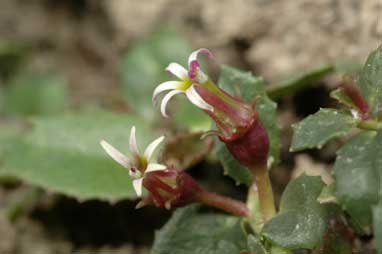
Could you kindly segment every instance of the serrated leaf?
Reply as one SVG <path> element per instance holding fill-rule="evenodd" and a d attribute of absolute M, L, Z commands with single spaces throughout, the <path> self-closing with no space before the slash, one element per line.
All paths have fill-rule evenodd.
<path fill-rule="evenodd" d="M 219 81 L 219 86 L 230 94 L 234 95 L 236 89 L 239 89 L 242 97 L 245 102 L 250 103 L 256 98 L 256 109 L 259 114 L 260 119 L 266 129 L 267 129 L 270 141 L 270 150 L 269 161 L 276 165 L 279 159 L 280 140 L 279 139 L 279 129 L 276 118 L 276 112 L 277 104 L 268 98 L 265 92 L 264 81 L 262 78 L 253 76 L 250 72 L 246 72 L 227 66 L 222 65 Z M 247 168 L 242 166 L 238 163 L 235 160 L 230 154 L 225 146 L 218 144 L 218 155 L 224 167 L 227 174 L 233 178 L 239 183 L 244 183 L 249 184 L 251 181 L 250 174 Z"/>
<path fill-rule="evenodd" d="M 347 134 L 352 128 L 356 126 L 357 122 L 351 115 L 344 113 L 338 111 L 333 109 L 321 109 L 314 114 L 309 116 L 303 120 L 296 124 L 292 125 L 294 131 L 290 151 L 294 152 L 306 149 L 315 148 L 315 147 L 320 148 L 327 142 L 331 139 Z"/>
<path fill-rule="evenodd" d="M 122 60 L 121 66 L 122 88 L 124 97 L 130 107 L 138 114 L 142 116 L 146 119 L 152 120 L 160 117 L 159 109 L 152 106 L 152 95 L 155 88 L 162 82 L 169 80 L 177 80 L 177 77 L 169 76 L 165 69 L 170 62 L 178 62 L 185 65 L 188 57 L 188 55 L 193 51 L 187 40 L 170 28 L 163 28 L 144 40 L 138 42 L 132 46 Z M 193 130 L 200 130 L 206 127 L 210 122 L 209 117 L 190 103 L 182 101 L 181 110 L 171 110 L 174 108 L 169 105 L 168 111 L 175 115 L 172 119 L 175 123 L 184 125 Z"/>
<path fill-rule="evenodd" d="M 156 233 L 155 240 L 150 254 L 227 254 L 238 253 L 242 250 L 246 249 L 247 241 L 246 236 L 240 226 L 240 219 L 232 216 L 213 214 L 198 214 L 199 206 L 193 205 L 177 210 L 172 217 L 162 229 Z"/>
<path fill-rule="evenodd" d="M 335 188 L 335 194 L 339 203 L 352 217 L 359 225 L 364 226 L 371 224 L 371 207 L 378 202 L 378 192 L 381 184 L 379 178 L 378 172 L 382 167 L 382 133 L 376 136 L 374 132 L 368 132 L 357 135 L 353 138 L 338 151 L 336 161 L 334 166 Z"/>
<path fill-rule="evenodd" d="M 103 112 L 84 113 L 69 114 L 53 117 L 40 117 L 32 119 L 33 128 L 26 136 L 6 149 L 3 163 L 0 170 L 0 174 L 16 176 L 38 186 L 82 199 L 90 199 L 95 198 L 113 201 L 125 198 L 133 198 L 135 195 L 128 172 L 109 157 L 103 150 L 99 143 L 101 139 L 105 139 L 123 152 L 128 151 L 128 135 L 132 125 L 137 126 L 137 138 L 141 148 L 153 139 L 152 132 L 146 127 L 147 123 L 136 117 L 122 114 Z"/>
<path fill-rule="evenodd" d="M 381 110 L 382 104 L 382 48 L 378 48 L 380 49 L 375 50 L 370 53 L 364 66 L 362 70 L 358 81 L 358 85 L 360 88 L 363 95 L 368 102 L 370 111 L 374 117 L 380 117 L 379 114 Z"/>
<path fill-rule="evenodd" d="M 311 249 L 317 246 L 321 241 L 327 227 L 328 213 L 328 206 L 317 203 L 317 198 L 320 194 L 324 185 L 320 177 L 316 176 L 312 176 L 302 175 L 288 184 L 282 196 L 280 207 L 280 213 L 265 224 L 262 233 L 268 240 L 281 247 L 288 249 L 292 249 L 307 248 Z"/>
<path fill-rule="evenodd" d="M 63 111 L 67 105 L 68 101 L 68 91 L 66 81 L 62 78 L 55 74 L 49 73 L 42 73 L 26 72 L 18 76 L 10 82 L 9 87 L 6 93 L 4 105 L 5 114 L 22 115 L 54 114 Z"/>

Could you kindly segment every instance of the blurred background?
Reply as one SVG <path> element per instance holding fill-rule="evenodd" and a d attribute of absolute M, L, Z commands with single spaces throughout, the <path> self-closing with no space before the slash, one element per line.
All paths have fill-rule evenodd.
<path fill-rule="evenodd" d="M 151 106 L 152 91 L 157 84 L 168 78 L 163 69 L 170 61 L 185 62 L 189 53 L 200 47 L 210 48 L 216 58 L 216 63 L 209 65 L 211 76 L 217 79 L 220 64 L 230 65 L 263 77 L 269 87 L 291 74 L 314 68 L 322 64 L 335 63 L 338 68 L 358 70 L 369 52 L 380 45 L 382 37 L 382 2 L 378 0 L 326 0 L 316 1 L 302 0 L 292 1 L 270 0 L 155 0 L 0 0 L 0 254 L 44 254 L 83 251 L 127 253 L 148 253 L 156 230 L 166 222 L 172 212 L 149 208 L 134 210 L 135 202 L 130 186 L 125 188 L 126 173 L 105 156 L 97 142 L 105 137 L 116 143 L 118 148 L 127 150 L 127 138 L 131 124 L 136 124 L 143 145 L 164 131 L 170 136 L 170 145 L 166 149 L 163 160 L 189 169 L 194 176 L 211 189 L 241 199 L 245 199 L 245 188 L 222 175 L 222 168 L 213 155 L 206 156 L 211 149 L 211 142 L 196 143 L 199 137 L 188 133 L 207 128 L 210 123 L 203 115 L 184 105 L 185 101 L 177 98 L 174 103 L 179 105 L 177 112 L 170 108 L 173 120 L 159 120 L 159 112 Z M 282 163 L 271 172 L 276 192 L 281 193 L 287 182 L 303 168 L 308 168 L 317 173 L 330 173 L 336 151 L 342 140 L 330 142 L 323 150 L 294 154 L 287 153 L 291 137 L 291 124 L 325 106 L 335 106 L 328 93 L 341 82 L 342 74 L 336 72 L 314 81 L 306 88 L 292 95 L 278 99 L 278 120 L 281 127 L 282 146 L 281 155 Z M 180 144 L 193 152 L 193 156 L 176 152 Z"/>

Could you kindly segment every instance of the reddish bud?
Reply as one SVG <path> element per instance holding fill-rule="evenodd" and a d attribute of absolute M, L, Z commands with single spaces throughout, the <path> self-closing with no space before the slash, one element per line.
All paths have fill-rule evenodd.
<path fill-rule="evenodd" d="M 221 138 L 222 141 L 225 142 L 228 149 L 235 158 L 237 160 L 242 164 L 248 167 L 253 168 L 259 166 L 267 166 L 267 161 L 269 149 L 269 140 L 268 136 L 267 131 L 262 125 L 260 121 L 256 118 L 250 127 L 245 134 L 238 138 L 233 140 L 225 140 Z"/>
<path fill-rule="evenodd" d="M 226 143 L 227 147 L 233 156 L 242 164 L 249 167 L 259 166 L 260 165 L 266 167 L 269 149 L 269 140 L 267 131 L 262 125 L 257 114 L 252 107 L 246 104 L 239 99 L 232 96 L 217 87 L 207 89 L 199 85 L 195 85 L 195 89 L 202 99 L 212 107 L 214 111 L 205 110 L 215 122 L 219 128 L 219 132 L 210 132 L 213 134 L 217 134 L 222 142 Z"/>
<path fill-rule="evenodd" d="M 150 192 L 148 199 L 144 200 L 147 204 L 147 202 L 153 203 L 157 207 L 169 209 L 174 207 L 178 207 L 186 205 L 194 201 L 195 194 L 201 191 L 201 188 L 195 180 L 190 176 L 184 172 L 173 169 L 165 169 L 167 170 L 154 171 L 146 173 L 143 182 L 143 186 Z"/>

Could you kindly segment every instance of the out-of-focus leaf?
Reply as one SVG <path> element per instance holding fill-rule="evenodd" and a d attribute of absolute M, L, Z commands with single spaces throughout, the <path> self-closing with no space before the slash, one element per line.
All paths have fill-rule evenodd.
<path fill-rule="evenodd" d="M 334 90 L 330 93 L 330 97 L 336 100 L 340 103 L 348 107 L 354 109 L 352 108 L 356 109 L 357 107 L 354 103 L 353 101 L 346 93 L 343 89 L 344 88 L 339 88 L 335 90 Z"/>
<path fill-rule="evenodd" d="M 32 119 L 33 129 L 23 138 L 6 149 L 3 163 L 0 170 L 0 174 L 16 176 L 38 186 L 51 190 L 56 191 L 82 199 L 88 199 L 95 198 L 114 201 L 119 199 L 135 197 L 130 178 L 128 172 L 108 156 L 103 150 L 99 143 L 103 138 L 124 153 L 128 151 L 128 139 L 130 127 L 134 124 L 137 128 L 137 139 L 142 148 L 142 144 L 147 145 L 153 138 L 152 132 L 146 127 L 147 123 L 136 117 L 127 115 L 103 112 L 86 113 L 68 114 L 55 117 L 40 117 Z"/>
<path fill-rule="evenodd" d="M 374 244 L 377 251 L 377 254 L 382 254 L 382 209 L 382 197 L 380 197 L 380 199 L 379 204 L 374 207 L 373 208 L 373 220 L 374 238 Z"/>
<path fill-rule="evenodd" d="M 8 84 L 9 88 L 6 92 L 4 107 L 5 114 L 26 115 L 51 114 L 61 112 L 64 110 L 68 102 L 68 91 L 66 81 L 57 75 L 50 73 L 36 73 L 28 72 L 19 75 Z"/>
<path fill-rule="evenodd" d="M 292 143 L 290 149 L 293 152 L 315 147 L 320 148 L 327 142 L 331 139 L 337 137 L 347 134 L 352 128 L 356 126 L 357 122 L 351 115 L 344 113 L 338 111 L 333 109 L 321 109 L 316 113 L 309 116 L 303 120 L 296 124 L 292 125 L 294 131 L 293 136 Z"/>
<path fill-rule="evenodd" d="M 365 132 L 354 137 L 338 151 L 336 161 L 334 166 L 335 188 L 335 194 L 338 201 L 345 210 L 351 215 L 355 222 L 361 226 L 365 226 L 371 224 L 371 209 L 378 201 L 378 193 L 381 183 L 378 176 L 378 170 L 382 170 L 382 133 L 376 136 L 374 132 Z"/>
<path fill-rule="evenodd" d="M 381 110 L 382 104 L 382 48 L 378 48 L 380 49 L 375 50 L 370 53 L 366 62 L 361 72 L 358 80 L 358 84 L 360 88 L 363 95 L 368 102 L 370 111 L 374 117 L 380 117 L 379 114 Z"/>
<path fill-rule="evenodd" d="M 350 228 L 342 222 L 342 220 L 338 218 L 332 220 L 330 224 L 329 223 L 329 228 L 325 234 L 322 244 L 316 248 L 313 252 L 315 254 L 346 254 L 353 253 L 353 244 L 354 236 Z"/>
<path fill-rule="evenodd" d="M 306 86 L 314 82 L 331 73 L 335 70 L 334 66 L 331 64 L 326 64 L 321 66 L 302 72 L 297 73 L 280 82 L 277 84 L 271 86 L 267 91 L 270 98 L 275 99 L 281 98 L 282 96 L 286 96 L 292 94 Z"/>
<path fill-rule="evenodd" d="M 248 249 L 248 254 L 268 254 L 267 250 L 265 248 L 258 238 L 253 235 L 249 235 L 248 238 L 248 243 L 247 241 Z"/>
<path fill-rule="evenodd" d="M 245 235 L 240 226 L 240 219 L 232 216 L 213 214 L 198 214 L 198 206 L 193 205 L 176 211 L 173 216 L 161 230 L 156 233 L 155 240 L 151 253 L 156 254 L 227 254 L 240 253 L 241 250 L 245 250 L 247 245 L 247 240 Z"/>
<path fill-rule="evenodd" d="M 175 136 L 168 140 L 162 155 L 163 164 L 173 167 L 180 170 L 184 170 L 189 168 L 193 166 L 202 160 L 210 152 L 212 148 L 213 142 L 211 138 L 206 138 L 201 140 L 202 133 L 191 133 L 179 134 Z"/>
<path fill-rule="evenodd" d="M 186 39 L 171 29 L 165 28 L 158 31 L 144 40 L 138 42 L 130 48 L 122 60 L 121 67 L 122 84 L 123 94 L 129 106 L 138 114 L 142 116 L 146 119 L 152 120 L 160 116 L 160 111 L 152 105 L 152 95 L 156 86 L 165 81 L 170 80 L 177 80 L 178 78 L 173 76 L 169 76 L 165 69 L 170 62 L 177 62 L 185 66 L 187 62 L 188 57 L 192 50 Z M 182 124 L 193 130 L 200 129 L 200 126 L 205 126 L 210 122 L 208 117 L 189 102 L 182 103 L 180 112 L 169 105 L 168 111 L 175 114 L 174 120 L 178 124 Z"/>
<path fill-rule="evenodd" d="M 0 39 L 0 75 L 1 75 L 7 78 L 9 75 L 13 73 L 18 66 L 19 66 L 27 52 L 26 51 L 26 47 L 21 45 L 17 43 L 6 41 L 1 41 Z"/>
<path fill-rule="evenodd" d="M 236 89 L 238 88 L 242 97 L 245 102 L 250 103 L 256 98 L 256 109 L 259 114 L 260 119 L 266 129 L 267 129 L 270 141 L 270 154 L 268 159 L 270 162 L 277 163 L 279 159 L 279 151 L 280 147 L 279 134 L 279 128 L 276 119 L 276 103 L 270 100 L 265 93 L 264 83 L 263 79 L 259 77 L 254 77 L 250 72 L 244 72 L 228 66 L 222 66 L 219 82 L 219 86 L 223 88 L 226 91 L 233 95 Z M 251 175 L 246 167 L 241 166 L 232 156 L 224 145 L 219 142 L 217 145 L 217 154 L 223 165 L 226 173 L 234 179 L 238 183 L 243 183 L 250 184 L 252 180 Z"/>
<path fill-rule="evenodd" d="M 353 74 L 360 73 L 362 69 L 363 66 L 359 59 L 339 59 L 334 62 L 336 74 L 337 73 L 346 74 Z"/>
<path fill-rule="evenodd" d="M 324 185 L 320 177 L 303 175 L 288 184 L 282 196 L 280 207 L 280 213 L 265 224 L 262 232 L 265 237 L 276 245 L 288 249 L 292 249 L 307 248 L 311 249 L 317 246 L 322 240 L 323 235 L 326 231 L 329 212 L 328 207 L 317 202 L 317 198 L 320 194 Z"/>

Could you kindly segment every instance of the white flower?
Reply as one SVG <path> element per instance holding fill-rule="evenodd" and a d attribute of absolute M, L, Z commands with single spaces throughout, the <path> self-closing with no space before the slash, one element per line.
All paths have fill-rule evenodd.
<path fill-rule="evenodd" d="M 129 158 L 123 154 L 103 139 L 100 143 L 101 145 L 108 155 L 121 165 L 129 170 L 129 173 L 133 180 L 133 186 L 138 196 L 142 196 L 142 186 L 144 175 L 149 172 L 155 171 L 162 170 L 166 169 L 166 166 L 159 164 L 151 162 L 153 153 L 160 143 L 164 140 L 164 135 L 158 138 L 148 145 L 143 154 L 140 153 L 138 148 L 135 134 L 136 130 L 135 125 L 131 129 L 129 142 L 130 150 L 134 158 Z"/>
<path fill-rule="evenodd" d="M 165 91 L 169 91 L 163 98 L 161 105 L 161 112 L 163 116 L 167 117 L 166 107 L 170 99 L 177 94 L 184 93 L 191 102 L 198 107 L 205 110 L 213 111 L 213 108 L 206 102 L 202 99 L 195 89 L 194 86 L 195 83 L 202 84 L 209 80 L 208 76 L 200 70 L 200 64 L 197 58 L 199 54 L 203 54 L 212 59 L 212 53 L 208 49 L 202 48 L 191 53 L 188 59 L 188 71 L 184 67 L 177 63 L 170 63 L 166 69 L 167 71 L 180 79 L 179 81 L 169 81 L 159 84 L 154 91 L 153 96 L 153 103 L 155 103 L 159 94 Z"/>

